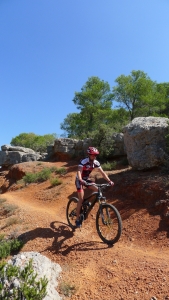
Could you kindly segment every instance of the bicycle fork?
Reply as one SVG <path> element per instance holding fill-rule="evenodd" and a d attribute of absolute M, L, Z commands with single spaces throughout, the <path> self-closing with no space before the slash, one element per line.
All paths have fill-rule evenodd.
<path fill-rule="evenodd" d="M 109 224 L 110 216 L 109 212 L 108 207 L 105 207 L 105 212 L 106 212 L 105 216 L 104 216 L 102 203 L 100 203 L 99 209 L 103 225 L 108 225 Z M 106 220 L 105 218 L 106 216 Z"/>

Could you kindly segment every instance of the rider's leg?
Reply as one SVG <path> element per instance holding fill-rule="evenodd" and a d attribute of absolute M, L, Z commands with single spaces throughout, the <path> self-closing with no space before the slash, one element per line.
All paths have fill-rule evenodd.
<path fill-rule="evenodd" d="M 75 184 L 76 184 L 78 197 L 79 200 L 77 204 L 76 215 L 76 226 L 79 227 L 81 226 L 79 218 L 80 212 L 81 207 L 84 199 L 84 190 L 81 184 L 78 179 L 76 179 Z M 95 186 L 91 186 L 88 188 L 94 191 L 96 191 L 99 189 Z"/>
<path fill-rule="evenodd" d="M 79 220 L 80 210 L 83 202 L 84 196 L 84 190 L 83 189 L 79 191 L 78 192 L 78 198 L 79 200 L 77 204 L 77 209 L 76 213 L 77 217 L 76 220 Z"/>
<path fill-rule="evenodd" d="M 76 212 L 77 218 L 76 216 L 76 221 L 78 220 L 79 222 L 79 218 L 81 206 L 83 202 L 84 196 L 84 192 L 83 187 L 81 183 L 78 179 L 79 178 L 76 178 L 75 183 L 77 189 L 77 193 L 79 201 L 78 200 Z"/>
<path fill-rule="evenodd" d="M 76 216 L 77 216 L 76 220 L 79 220 L 80 211 L 84 198 L 84 190 L 82 189 L 78 191 L 78 196 L 79 202 L 78 200 L 77 207 Z M 94 191 L 97 191 L 98 189 L 97 187 L 93 185 L 94 186 L 89 186 L 88 188 Z"/>
<path fill-rule="evenodd" d="M 98 191 L 98 187 L 94 185 L 92 185 L 88 187 L 90 189 L 94 191 Z"/>

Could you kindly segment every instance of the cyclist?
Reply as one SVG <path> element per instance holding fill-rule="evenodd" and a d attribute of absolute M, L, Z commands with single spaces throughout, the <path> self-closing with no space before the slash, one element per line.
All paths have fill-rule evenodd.
<path fill-rule="evenodd" d="M 96 158 L 99 153 L 99 151 L 94 147 L 89 147 L 87 150 L 88 157 L 85 158 L 80 161 L 77 172 L 75 183 L 77 189 L 78 197 L 79 200 L 77 206 L 77 210 L 76 227 L 79 228 L 81 227 L 81 220 L 79 220 L 80 211 L 82 203 L 83 203 L 84 195 L 84 189 L 83 189 L 85 186 L 90 189 L 94 191 L 98 191 L 98 188 L 94 185 L 87 186 L 87 183 L 92 183 L 92 181 L 88 179 L 90 174 L 91 173 L 93 169 L 97 168 L 97 170 L 101 173 L 105 180 L 106 180 L 113 186 L 114 184 L 103 170 L 99 162 Z"/>

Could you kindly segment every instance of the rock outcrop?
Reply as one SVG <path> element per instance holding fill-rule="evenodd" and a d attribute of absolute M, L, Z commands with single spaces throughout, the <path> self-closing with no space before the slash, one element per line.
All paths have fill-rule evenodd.
<path fill-rule="evenodd" d="M 69 159 L 77 157 L 86 155 L 86 149 L 92 144 L 91 139 L 80 140 L 68 138 L 61 138 L 55 140 L 53 150 L 53 156 L 60 160 Z"/>
<path fill-rule="evenodd" d="M 69 159 L 76 157 L 81 157 L 86 156 L 86 151 L 88 147 L 93 145 L 92 143 L 92 139 L 88 138 L 83 140 L 80 140 L 68 138 L 59 138 L 61 139 L 56 139 L 54 143 L 53 149 L 49 148 L 50 154 L 60 160 Z M 123 133 L 114 133 L 112 137 L 114 141 L 114 148 L 113 157 L 118 156 L 122 156 L 126 155 L 126 153 L 124 145 L 124 140 Z"/>
<path fill-rule="evenodd" d="M 133 169 L 140 170 L 147 169 L 158 166 L 164 163 L 167 157 L 166 150 L 166 135 L 168 134 L 169 122 L 169 118 L 155 117 L 139 117 L 132 120 L 132 122 L 125 126 L 122 133 L 115 133 L 111 136 L 114 143 L 114 151 L 110 157 L 113 158 L 123 156 L 127 156 L 129 164 Z M 54 145 L 47 146 L 47 152 L 43 155 L 27 148 L 21 147 L 17 147 L 6 145 L 1 146 L 2 151 L 0 151 L 0 166 L 4 167 L 25 162 L 44 160 L 58 160 L 63 161 L 86 156 L 86 151 L 88 147 L 93 145 L 92 140 L 89 138 L 82 140 L 67 138 L 59 138 L 54 141 Z"/>
<path fill-rule="evenodd" d="M 124 127 L 123 134 L 124 132 L 124 143 L 126 148 L 127 156 L 130 166 L 134 169 L 140 170 L 147 169 L 161 165 L 165 161 L 166 157 L 166 142 L 165 137 L 168 132 L 168 124 L 169 120 L 168 118 L 154 117 L 139 117 L 134 119 L 133 119 L 131 123 Z"/>
<path fill-rule="evenodd" d="M 124 143 L 124 134 L 122 133 L 114 133 L 112 137 L 112 138 L 114 141 L 114 148 L 113 157 L 118 156 L 122 156 L 126 155 L 126 149 Z"/>
<path fill-rule="evenodd" d="M 7 145 L 3 145 L 2 147 L 1 145 L 0 158 L 0 166 L 8 166 L 19 163 L 32 161 L 36 161 L 41 160 L 42 156 L 38 153 L 31 149 L 27 148 Z"/>

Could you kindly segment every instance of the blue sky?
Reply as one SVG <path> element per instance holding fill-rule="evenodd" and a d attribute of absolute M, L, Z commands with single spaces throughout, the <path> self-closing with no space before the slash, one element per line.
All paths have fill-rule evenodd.
<path fill-rule="evenodd" d="M 0 145 L 10 144 L 12 138 L 24 132 L 32 132 L 39 135 L 54 133 L 59 135 L 63 133 L 60 129 L 60 125 L 69 113 L 78 112 L 72 100 L 76 91 L 80 91 L 90 76 L 96 76 L 110 84 L 111 88 L 115 85 L 115 79 L 122 74 L 129 75 L 132 70 L 142 70 L 153 80 L 160 82 L 169 82 L 169 19 L 168 15 L 169 9 L 169 0 L 163 0 L 51 0 L 0 0 L 0 97 L 1 109 L 0 124 L 1 128 L 0 139 Z"/>

